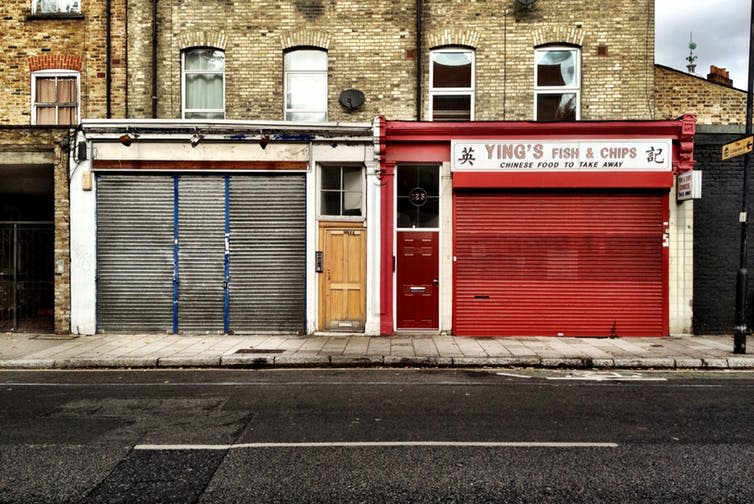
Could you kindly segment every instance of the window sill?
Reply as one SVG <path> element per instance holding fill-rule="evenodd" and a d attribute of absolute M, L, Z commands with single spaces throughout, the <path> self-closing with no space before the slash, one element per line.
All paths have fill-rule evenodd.
<path fill-rule="evenodd" d="M 30 14 L 26 16 L 26 21 L 53 20 L 82 20 L 86 17 L 81 13 L 40 13 L 38 14 Z"/>

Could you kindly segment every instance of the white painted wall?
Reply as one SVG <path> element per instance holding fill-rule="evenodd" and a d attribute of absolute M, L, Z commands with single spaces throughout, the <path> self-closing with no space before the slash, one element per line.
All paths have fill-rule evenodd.
<path fill-rule="evenodd" d="M 96 182 L 91 173 L 91 148 L 88 159 L 77 164 L 72 159 L 70 165 L 70 197 L 71 289 L 71 333 L 93 335 L 96 331 Z M 92 190 L 86 192 L 82 187 L 82 177 L 92 176 Z"/>
<path fill-rule="evenodd" d="M 444 162 L 440 168 L 440 241 L 439 274 L 440 320 L 440 332 L 447 333 L 452 332 L 453 294 L 453 217 L 452 213 L 453 203 L 453 196 L 452 179 L 450 167 L 450 162 Z"/>
<path fill-rule="evenodd" d="M 306 280 L 307 296 L 307 333 L 316 332 L 318 299 L 317 278 L 315 273 L 315 255 L 318 234 L 316 215 L 317 190 L 316 177 L 318 163 L 364 163 L 367 173 L 366 207 L 367 211 L 366 226 L 372 228 L 367 231 L 367 307 L 366 333 L 379 334 L 379 205 L 380 183 L 376 175 L 378 164 L 374 159 L 372 138 L 364 143 L 356 145 L 334 144 L 270 144 L 264 152 L 258 145 L 210 144 L 201 143 L 193 149 L 184 142 L 177 144 L 135 142 L 128 148 L 110 139 L 99 141 L 88 141 L 89 153 L 88 159 L 80 163 L 71 162 L 70 210 L 71 218 L 71 331 L 75 334 L 94 334 L 96 330 L 96 271 L 96 181 L 93 180 L 92 190 L 84 191 L 81 185 L 82 176 L 91 172 L 93 156 L 99 159 L 155 159 L 164 160 L 166 151 L 170 153 L 170 159 L 228 160 L 251 159 L 308 161 L 306 200 L 307 210 Z"/>
<path fill-rule="evenodd" d="M 669 252 L 669 329 L 671 335 L 687 335 L 692 333 L 693 271 L 693 200 L 676 202 L 676 192 L 674 186 L 670 193 Z"/>

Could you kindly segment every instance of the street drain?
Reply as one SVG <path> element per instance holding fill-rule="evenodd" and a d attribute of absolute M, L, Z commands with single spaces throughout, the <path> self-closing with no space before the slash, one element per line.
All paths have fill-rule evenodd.
<path fill-rule="evenodd" d="M 78 335 L 68 335 L 46 334 L 37 334 L 39 335 L 30 336 L 29 339 L 44 340 L 61 340 L 59 341 L 67 340 L 71 340 L 75 339 L 79 337 Z"/>
<path fill-rule="evenodd" d="M 238 349 L 235 353 L 240 354 L 275 354 L 282 353 L 286 350 L 282 349 L 261 349 L 247 348 Z"/>

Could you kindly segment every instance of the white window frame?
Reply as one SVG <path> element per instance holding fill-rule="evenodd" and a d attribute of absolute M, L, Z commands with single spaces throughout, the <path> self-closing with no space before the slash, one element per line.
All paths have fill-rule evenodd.
<path fill-rule="evenodd" d="M 328 95 L 329 85 L 328 81 L 329 59 L 329 54 L 326 50 L 314 47 L 302 47 L 293 49 L 284 52 L 283 56 L 284 76 L 284 100 L 283 121 L 289 121 L 288 116 L 289 113 L 315 113 L 324 114 L 323 122 L 328 121 Z M 324 101 L 319 108 L 303 109 L 294 109 L 289 107 L 288 100 L 288 81 L 290 75 L 321 75 L 324 77 L 325 93 L 325 97 Z M 315 70 L 289 70 L 285 63 L 285 56 L 299 51 L 315 51 L 323 53 L 326 57 L 325 69 Z"/>
<path fill-rule="evenodd" d="M 31 11 L 33 15 L 60 14 L 66 15 L 75 14 L 81 14 L 81 0 L 32 0 Z M 54 4 L 55 8 L 54 10 L 48 9 L 47 10 L 43 9 L 43 5 Z M 71 3 L 72 10 L 69 11 L 65 10 L 67 3 Z"/>
<path fill-rule="evenodd" d="M 539 95 L 558 93 L 575 93 L 575 120 L 581 120 L 581 108 L 580 104 L 581 94 L 581 49 L 573 46 L 564 46 L 554 45 L 540 47 L 535 49 L 534 62 L 534 91 L 533 114 L 534 120 L 538 122 L 538 99 Z M 575 74 L 573 84 L 561 86 L 539 86 L 537 80 L 537 63 L 539 54 L 554 51 L 565 51 L 574 53 L 575 57 Z"/>
<path fill-rule="evenodd" d="M 464 47 L 444 47 L 437 49 L 431 50 L 429 56 L 429 116 L 431 121 L 434 121 L 434 109 L 433 105 L 435 96 L 470 96 L 470 121 L 475 120 L 475 75 L 476 71 L 475 56 L 475 50 Z M 433 63 L 436 55 L 444 53 L 463 53 L 469 55 L 471 63 L 471 78 L 470 87 L 456 88 L 434 88 L 434 67 Z"/>
<path fill-rule="evenodd" d="M 186 119 L 186 113 L 205 113 L 209 114 L 216 113 L 222 113 L 223 119 L 226 117 L 226 71 L 225 71 L 227 59 L 225 50 L 213 47 L 198 46 L 186 48 L 181 51 L 181 109 L 182 119 Z M 186 103 L 187 81 L 186 77 L 190 74 L 222 74 L 222 107 L 215 109 L 186 109 Z M 199 70 L 186 71 L 186 54 L 196 50 L 208 50 L 219 51 L 223 53 L 223 72 L 214 72 Z"/>
<path fill-rule="evenodd" d="M 79 124 L 81 111 L 80 112 L 81 102 L 80 97 L 81 93 L 80 78 L 80 73 L 75 71 L 56 69 L 50 69 L 33 72 L 31 76 L 31 125 L 37 125 L 37 109 L 38 107 L 36 94 L 37 82 L 38 78 L 46 79 L 55 78 L 70 78 L 74 77 L 76 80 L 76 115 L 74 124 Z M 57 111 L 59 107 L 56 104 L 56 119 L 58 116 Z M 46 106 L 42 108 L 50 108 L 52 107 Z M 58 125 L 56 120 L 56 125 Z"/>
<path fill-rule="evenodd" d="M 318 166 L 317 191 L 317 215 L 320 220 L 333 221 L 353 221 L 360 222 L 365 220 L 367 211 L 366 204 L 366 182 L 364 166 L 357 164 L 339 163 L 341 164 L 326 164 Z M 341 195 L 344 193 L 342 172 L 343 168 L 358 168 L 360 171 L 361 209 L 361 215 L 343 215 L 327 214 L 323 213 L 322 204 L 322 196 L 324 191 L 322 187 L 323 172 L 329 170 L 339 170 L 341 174 L 340 187 L 338 191 Z"/>

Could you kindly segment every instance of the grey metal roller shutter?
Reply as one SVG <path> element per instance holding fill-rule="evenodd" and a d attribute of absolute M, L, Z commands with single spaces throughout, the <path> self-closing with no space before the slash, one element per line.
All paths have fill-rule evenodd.
<path fill-rule="evenodd" d="M 168 331 L 172 329 L 173 286 L 173 179 L 169 176 L 129 176 L 108 175 L 100 177 L 97 187 L 97 318 L 99 331 Z"/>
<path fill-rule="evenodd" d="M 179 181 L 179 244 L 178 327 L 180 332 L 223 332 L 224 326 L 224 237 L 225 215 L 225 178 L 216 176 L 180 176 Z"/>
<path fill-rule="evenodd" d="M 291 175 L 266 175 L 232 176 L 230 190 L 230 225 L 231 229 L 230 252 L 230 328 L 236 331 L 301 331 L 305 329 L 305 269 L 306 235 L 305 177 L 301 174 Z"/>

